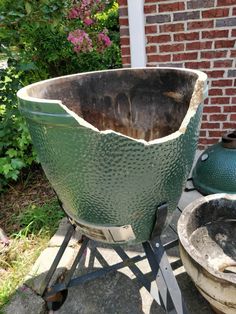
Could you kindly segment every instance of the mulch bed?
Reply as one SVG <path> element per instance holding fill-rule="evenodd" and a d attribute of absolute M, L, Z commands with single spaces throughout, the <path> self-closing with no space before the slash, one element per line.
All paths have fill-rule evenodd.
<path fill-rule="evenodd" d="M 0 227 L 4 230 L 6 234 L 10 235 L 12 232 L 16 232 L 19 227 L 11 223 L 11 218 L 13 214 L 17 214 L 25 208 L 30 205 L 42 205 L 48 202 L 54 198 L 55 194 L 46 177 L 45 176 L 41 167 L 37 166 L 38 167 L 33 167 L 28 174 L 23 176 L 20 181 L 16 183 L 11 185 L 5 192 L 1 193 L 0 198 Z"/>

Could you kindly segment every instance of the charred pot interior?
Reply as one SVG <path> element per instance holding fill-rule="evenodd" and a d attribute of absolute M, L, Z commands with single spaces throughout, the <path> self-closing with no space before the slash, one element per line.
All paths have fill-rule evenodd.
<path fill-rule="evenodd" d="M 29 96 L 44 99 L 48 99 L 61 100 L 64 105 L 95 127 L 100 131 L 107 130 L 112 130 L 136 139 L 142 139 L 149 141 L 166 136 L 178 130 L 188 110 L 194 88 L 197 78 L 197 74 L 182 71 L 175 69 L 161 69 L 157 72 L 156 69 L 134 69 L 123 71 L 112 71 L 70 76 L 44 82 L 40 85 L 34 86 L 28 89 Z"/>
<path fill-rule="evenodd" d="M 236 200 L 232 202 L 232 201 L 225 199 L 217 199 L 203 204 L 196 209 L 189 218 L 189 222 L 187 226 L 187 233 L 191 244 L 196 251 L 200 252 L 203 258 L 212 269 L 222 272 L 236 274 Z"/>

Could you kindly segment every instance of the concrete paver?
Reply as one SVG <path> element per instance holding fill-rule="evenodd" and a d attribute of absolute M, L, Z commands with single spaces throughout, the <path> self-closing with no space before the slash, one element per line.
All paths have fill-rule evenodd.
<path fill-rule="evenodd" d="M 6 314 L 45 314 L 46 312 L 46 308 L 44 300 L 30 289 L 26 286 L 24 285 L 20 287 L 19 287 L 8 305 L 4 308 L 3 313 Z"/>

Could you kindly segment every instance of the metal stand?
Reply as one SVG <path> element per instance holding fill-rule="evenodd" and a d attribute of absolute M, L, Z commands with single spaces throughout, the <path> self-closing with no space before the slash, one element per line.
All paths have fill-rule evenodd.
<path fill-rule="evenodd" d="M 143 243 L 143 247 L 146 255 L 143 256 L 139 255 L 129 258 L 125 251 L 119 246 L 111 246 L 121 258 L 122 262 L 109 266 L 106 262 L 106 266 L 98 270 L 90 272 L 88 274 L 80 276 L 76 278 L 72 278 L 73 275 L 77 266 L 80 262 L 90 240 L 86 237 L 84 237 L 79 251 L 75 259 L 71 268 L 67 273 L 63 281 L 51 287 L 48 287 L 50 281 L 71 238 L 75 230 L 75 226 L 71 224 L 68 230 L 63 242 L 47 275 L 44 281 L 44 287 L 43 297 L 47 303 L 49 310 L 58 310 L 62 305 L 66 299 L 68 293 L 68 289 L 103 276 L 110 272 L 116 271 L 127 266 L 131 270 L 143 287 L 144 286 L 151 294 L 151 282 L 155 279 L 159 292 L 160 302 L 153 296 L 156 301 L 164 308 L 167 313 L 187 314 L 188 312 L 184 303 L 181 292 L 178 285 L 167 257 L 165 250 L 173 247 L 178 244 L 178 238 L 164 245 L 162 245 L 160 238 L 161 231 L 158 227 L 154 227 L 155 238 Z M 134 263 L 147 259 L 150 265 L 152 272 L 152 277 L 150 281 Z M 165 216 L 167 210 L 166 205 L 162 205 L 158 209 L 157 213 L 160 218 Z M 99 251 L 95 248 L 96 259 L 105 261 Z"/>

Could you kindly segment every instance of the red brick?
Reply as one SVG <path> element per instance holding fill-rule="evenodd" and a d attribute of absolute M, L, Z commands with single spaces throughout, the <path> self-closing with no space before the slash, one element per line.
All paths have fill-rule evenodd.
<path fill-rule="evenodd" d="M 234 8 L 233 9 L 233 15 L 236 15 L 236 7 Z"/>
<path fill-rule="evenodd" d="M 203 114 L 202 117 L 202 121 L 208 121 L 208 115 L 207 114 Z"/>
<path fill-rule="evenodd" d="M 202 38 L 217 38 L 228 37 L 228 35 L 229 31 L 227 30 L 211 30 L 209 31 L 203 31 L 202 34 Z"/>
<path fill-rule="evenodd" d="M 178 23 L 174 24 L 170 24 L 160 25 L 160 32 L 175 32 L 184 31 L 184 24 L 182 23 Z"/>
<path fill-rule="evenodd" d="M 202 137 L 206 137 L 206 131 L 201 130 L 199 133 L 199 136 Z"/>
<path fill-rule="evenodd" d="M 196 52 L 191 52 L 193 53 L 188 53 L 174 54 L 173 57 L 173 61 L 192 60 L 196 60 L 197 58 L 198 53 Z"/>
<path fill-rule="evenodd" d="M 121 17 L 128 16 L 128 8 L 126 7 L 122 7 L 120 8 L 119 9 L 119 16 Z"/>
<path fill-rule="evenodd" d="M 157 2 L 157 0 L 145 0 L 145 3 L 153 3 Z"/>
<path fill-rule="evenodd" d="M 156 5 L 145 5 L 144 8 L 144 12 L 145 14 L 152 13 L 156 13 Z"/>
<path fill-rule="evenodd" d="M 215 59 L 222 58 L 226 57 L 227 53 L 226 49 L 225 51 L 205 51 L 201 52 L 201 58 L 206 59 L 213 59 L 213 58 Z"/>
<path fill-rule="evenodd" d="M 213 98 L 212 96 L 211 100 L 211 104 L 229 104 L 230 100 L 230 98 L 228 97 L 217 97 Z"/>
<path fill-rule="evenodd" d="M 163 45 L 159 46 L 160 52 L 173 52 L 184 51 L 184 44 L 173 44 L 171 45 Z"/>
<path fill-rule="evenodd" d="M 122 56 L 129 55 L 130 55 L 130 47 L 121 47 L 121 50 Z"/>
<path fill-rule="evenodd" d="M 236 50 L 232 50 L 230 56 L 230 57 L 234 57 L 232 58 L 236 57 Z"/>
<path fill-rule="evenodd" d="M 224 80 L 213 80 L 211 84 L 213 87 L 219 87 L 232 86 L 233 82 L 233 80 L 226 79 Z"/>
<path fill-rule="evenodd" d="M 221 111 L 221 107 L 219 106 L 204 106 L 203 111 L 205 113 L 220 113 Z"/>
<path fill-rule="evenodd" d="M 231 114 L 230 117 L 231 122 L 232 121 L 236 121 L 236 114 Z"/>
<path fill-rule="evenodd" d="M 236 97 L 232 97 L 232 104 L 234 104 L 235 106 L 236 102 Z"/>
<path fill-rule="evenodd" d="M 126 5 L 127 5 L 127 0 L 118 0 L 118 2 L 119 6 Z"/>
<path fill-rule="evenodd" d="M 128 18 L 120 18 L 119 21 L 120 26 L 121 25 L 128 26 L 129 25 Z"/>
<path fill-rule="evenodd" d="M 215 41 L 215 47 L 216 49 L 221 48 L 233 48 L 235 44 L 235 40 L 218 40 L 220 41 Z"/>
<path fill-rule="evenodd" d="M 209 104 L 209 98 L 208 97 L 204 100 L 204 104 L 207 104 L 205 105 Z"/>
<path fill-rule="evenodd" d="M 233 60 L 216 60 L 218 61 L 214 61 L 214 68 L 219 68 L 224 67 L 222 68 L 230 67 L 232 66 Z"/>
<path fill-rule="evenodd" d="M 217 2 L 217 6 L 224 6 L 236 4 L 236 0 L 218 0 Z"/>
<path fill-rule="evenodd" d="M 226 95 L 236 95 L 236 88 L 228 88 L 224 91 L 226 91 Z"/>
<path fill-rule="evenodd" d="M 206 41 L 208 42 L 194 42 L 186 43 L 186 50 L 195 50 L 210 49 L 212 48 L 212 42 L 210 41 Z"/>
<path fill-rule="evenodd" d="M 209 136 L 212 137 L 220 137 L 218 138 L 222 137 L 222 135 L 226 132 L 222 131 L 218 130 L 219 131 L 215 130 L 213 131 L 209 130 L 208 133 L 209 131 Z"/>
<path fill-rule="evenodd" d="M 148 58 L 148 62 L 167 62 L 171 60 L 171 55 L 149 55 Z"/>
<path fill-rule="evenodd" d="M 121 38 L 129 36 L 129 29 L 127 26 L 126 28 L 122 27 L 120 29 L 120 34 Z"/>
<path fill-rule="evenodd" d="M 227 8 L 219 8 L 215 9 L 212 9 L 206 10 L 202 12 L 202 17 L 205 18 L 210 18 L 223 17 L 227 17 L 229 13 L 229 9 Z"/>
<path fill-rule="evenodd" d="M 236 29 L 232 29 L 232 37 L 236 37 Z"/>
<path fill-rule="evenodd" d="M 223 123 L 223 128 L 226 129 L 236 129 L 236 122 L 227 122 Z"/>
<path fill-rule="evenodd" d="M 157 26 L 155 25 L 151 25 L 149 26 L 145 26 L 145 33 L 148 34 L 157 33 Z"/>
<path fill-rule="evenodd" d="M 219 140 L 218 138 L 200 138 L 199 141 L 200 144 L 208 145 L 212 145 L 217 143 Z"/>
<path fill-rule="evenodd" d="M 187 41 L 198 40 L 199 38 L 199 32 L 192 32 L 190 33 L 184 33 L 174 34 L 174 40 L 177 41 Z"/>
<path fill-rule="evenodd" d="M 220 127 L 220 123 L 213 123 L 203 122 L 201 126 L 201 129 L 219 129 Z"/>
<path fill-rule="evenodd" d="M 170 41 L 171 39 L 170 35 L 160 35 L 158 36 L 147 36 L 148 43 L 161 43 L 165 42 L 163 43 Z"/>
<path fill-rule="evenodd" d="M 195 9 L 199 8 L 199 9 L 212 7 L 214 6 L 214 2 L 216 1 L 212 0 L 189 0 L 191 1 L 187 1 L 187 9 Z"/>
<path fill-rule="evenodd" d="M 210 62 L 208 61 L 203 61 L 199 62 L 185 62 L 185 66 L 188 68 L 197 69 L 210 68 Z"/>
<path fill-rule="evenodd" d="M 234 106 L 225 106 L 223 107 L 223 111 L 228 113 L 235 112 L 236 112 L 236 105 Z"/>
<path fill-rule="evenodd" d="M 225 114 L 226 115 L 222 114 L 213 114 L 211 115 L 210 116 L 210 121 L 226 121 L 227 119 L 227 115 Z"/>
<path fill-rule="evenodd" d="M 224 76 L 225 71 L 221 71 L 215 70 L 209 71 L 207 70 L 205 71 L 208 76 L 208 78 L 220 78 Z"/>
<path fill-rule="evenodd" d="M 125 64 L 130 64 L 131 62 L 130 56 L 122 56 L 122 63 Z"/>
<path fill-rule="evenodd" d="M 163 4 L 159 4 L 159 12 L 163 12 L 178 11 L 185 10 L 185 6 L 184 2 L 175 2 L 173 3 Z"/>
<path fill-rule="evenodd" d="M 125 46 L 126 45 L 130 45 L 130 40 L 127 36 L 127 38 L 121 38 L 120 40 L 120 44 Z"/>
<path fill-rule="evenodd" d="M 223 95 L 222 89 L 210 89 L 208 93 L 209 95 L 210 96 Z"/>
<path fill-rule="evenodd" d="M 213 26 L 213 22 L 214 24 L 213 20 L 208 20 L 210 21 L 200 21 L 188 22 L 187 27 L 188 30 L 196 29 L 207 28 L 212 28 Z"/>
<path fill-rule="evenodd" d="M 157 47 L 155 46 L 147 46 L 146 49 L 146 53 L 156 53 L 157 51 Z"/>

